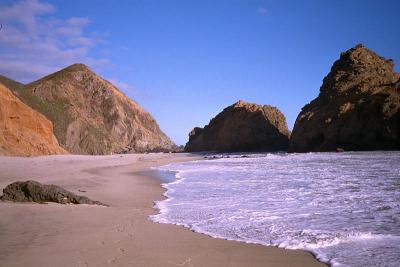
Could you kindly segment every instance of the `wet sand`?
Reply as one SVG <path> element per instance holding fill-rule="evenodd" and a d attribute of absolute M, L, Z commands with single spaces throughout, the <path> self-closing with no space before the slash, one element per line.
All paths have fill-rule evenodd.
<path fill-rule="evenodd" d="M 154 201 L 163 199 L 160 181 L 150 175 L 149 168 L 174 162 L 194 160 L 196 156 L 185 154 L 135 154 L 131 155 L 91 156 L 64 155 L 29 158 L 0 157 L 0 190 L 13 181 L 33 179 L 43 183 L 52 183 L 78 194 L 83 195 L 110 205 L 110 207 L 82 205 L 0 203 L 0 266 L 8 267 L 17 266 L 167 266 L 306 266 L 326 266 L 317 261 L 310 253 L 298 250 L 290 250 L 212 238 L 205 235 L 196 233 L 179 226 L 155 223 L 148 220 L 148 216 L 158 212 L 153 208 Z"/>

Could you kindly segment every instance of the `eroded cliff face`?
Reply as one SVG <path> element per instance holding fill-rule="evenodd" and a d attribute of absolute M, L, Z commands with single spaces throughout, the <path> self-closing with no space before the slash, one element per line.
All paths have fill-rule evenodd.
<path fill-rule="evenodd" d="M 263 106 L 242 101 L 238 102 L 226 108 L 214 118 L 210 122 L 208 125 L 203 128 L 196 127 L 189 133 L 189 140 L 185 147 L 185 151 L 189 152 L 208 151 L 228 152 L 263 151 L 278 151 L 287 149 L 289 133 L 284 115 L 276 108 L 267 105 Z"/>
<path fill-rule="evenodd" d="M 138 152 L 169 151 L 176 147 L 173 143 L 160 129 L 153 117 L 147 112 L 117 89 L 114 85 L 98 76 L 83 64 L 74 64 L 62 70 L 29 84 L 15 89 L 15 93 L 22 101 L 43 114 L 54 123 L 54 132 L 60 144 L 72 154 L 104 154 Z"/>
<path fill-rule="evenodd" d="M 297 118 L 290 140 L 290 151 L 295 152 L 320 151 L 333 151 L 338 149 L 351 150 L 400 150 L 400 74 L 393 71 L 394 65 L 392 60 L 383 58 L 362 45 L 357 46 L 341 54 L 340 59 L 334 63 L 329 74 L 324 79 L 318 97 L 303 107 Z"/>
<path fill-rule="evenodd" d="M 67 152 L 59 146 L 56 138 L 53 133 L 53 125 L 46 117 L 30 108 L 18 99 L 7 87 L 0 83 L 0 155 L 13 156 L 33 156 L 55 154 L 64 154 Z"/>

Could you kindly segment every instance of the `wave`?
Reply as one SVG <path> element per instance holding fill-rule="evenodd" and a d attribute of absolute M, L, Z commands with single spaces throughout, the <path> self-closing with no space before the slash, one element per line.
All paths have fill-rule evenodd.
<path fill-rule="evenodd" d="M 164 184 L 166 200 L 160 201 L 155 204 L 160 213 L 149 218 L 153 221 L 183 226 L 195 231 L 212 237 L 291 249 L 299 249 L 311 251 L 321 261 L 334 266 L 395 266 L 400 260 L 397 250 L 400 246 L 399 225 L 395 215 L 400 213 L 398 190 L 386 191 L 399 181 L 400 168 L 397 164 L 400 158 L 400 153 L 353 153 L 265 154 L 225 155 L 216 158 L 161 166 L 159 170 L 175 172 L 175 181 Z"/>

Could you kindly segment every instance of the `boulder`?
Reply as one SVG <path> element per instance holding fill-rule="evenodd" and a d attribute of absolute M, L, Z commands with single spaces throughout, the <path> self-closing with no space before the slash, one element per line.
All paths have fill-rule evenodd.
<path fill-rule="evenodd" d="M 239 101 L 234 104 L 226 108 L 214 118 L 203 128 L 195 127 L 189 134 L 189 140 L 185 147 L 185 151 L 190 152 L 208 151 L 229 152 L 273 151 L 278 151 L 287 150 L 288 145 L 289 133 L 285 117 L 277 108 L 266 105 L 265 106 Z"/>
<path fill-rule="evenodd" d="M 400 74 L 394 71 L 394 64 L 392 60 L 383 58 L 362 45 L 358 45 L 341 54 L 340 58 L 334 63 L 329 74 L 324 79 L 318 97 L 303 107 L 296 120 L 291 137 L 289 150 L 293 152 L 367 150 L 400 150 Z"/>
<path fill-rule="evenodd" d="M 25 202 L 35 202 L 39 203 L 50 202 L 54 202 L 62 204 L 79 204 L 102 205 L 106 205 L 98 201 L 94 201 L 84 196 L 80 196 L 66 190 L 58 186 L 54 185 L 44 185 L 40 183 L 35 181 L 30 180 L 24 182 L 20 181 L 10 184 L 5 188 L 3 190 L 3 194 L 0 198 L 2 201 Z"/>

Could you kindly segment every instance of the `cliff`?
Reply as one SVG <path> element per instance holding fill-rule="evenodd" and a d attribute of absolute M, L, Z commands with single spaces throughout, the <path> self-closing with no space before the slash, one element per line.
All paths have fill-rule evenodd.
<path fill-rule="evenodd" d="M 27 85 L 14 88 L 15 94 L 25 103 L 46 116 L 54 125 L 54 133 L 62 147 L 74 154 L 104 154 L 137 152 L 170 151 L 176 147 L 173 143 L 161 130 L 153 117 L 136 103 L 130 99 L 109 82 L 101 78 L 83 64 L 75 64 Z"/>
<path fill-rule="evenodd" d="M 0 155 L 13 156 L 33 156 L 53 154 L 63 154 L 67 152 L 59 146 L 56 138 L 53 134 L 53 125 L 45 116 L 33 110 L 22 102 L 6 87 L 0 83 Z"/>
<path fill-rule="evenodd" d="M 334 63 L 329 74 L 324 79 L 318 97 L 303 107 L 296 120 L 290 142 L 290 151 L 295 152 L 349 150 L 400 150 L 400 74 L 393 71 L 394 65 L 392 60 L 383 58 L 362 45 L 358 45 L 341 54 L 340 58 Z"/>

